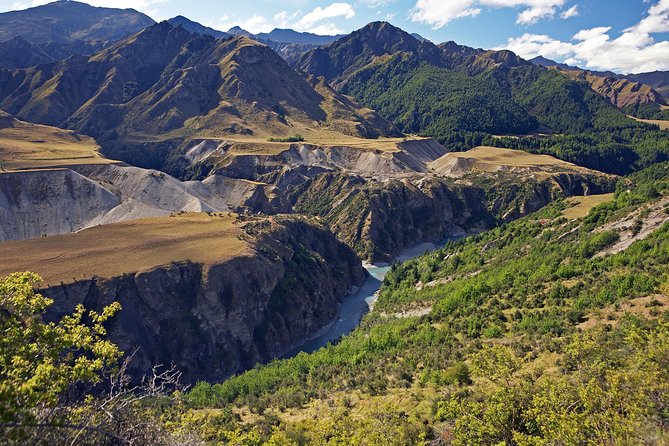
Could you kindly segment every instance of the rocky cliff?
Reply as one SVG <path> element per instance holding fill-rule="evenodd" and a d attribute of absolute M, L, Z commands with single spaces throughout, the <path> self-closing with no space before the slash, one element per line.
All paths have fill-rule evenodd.
<path fill-rule="evenodd" d="M 183 372 L 186 383 L 202 379 L 217 380 L 279 356 L 325 327 L 337 317 L 339 305 L 345 294 L 364 282 L 366 274 L 357 255 L 325 229 L 301 218 L 279 217 L 238 220 L 216 237 L 206 240 L 199 249 L 186 254 L 206 236 L 201 227 L 226 223 L 229 217 L 199 215 L 195 216 L 161 218 L 122 224 L 115 233 L 115 225 L 109 225 L 70 235 L 0 245 L 4 260 L 0 264 L 2 271 L 26 267 L 43 275 L 48 284 L 42 293 L 56 300 L 49 317 L 58 317 L 72 311 L 78 303 L 92 309 L 100 309 L 114 301 L 120 302 L 123 309 L 109 325 L 109 338 L 127 354 L 134 354 L 130 371 L 136 376 L 149 372 L 152 366 L 174 364 Z M 94 249 L 102 266 L 96 266 L 84 258 L 68 259 L 72 272 L 60 269 L 58 254 L 67 257 L 80 240 L 84 250 Z M 124 237 L 141 232 L 148 245 L 136 249 L 137 253 L 127 254 L 134 244 L 116 249 L 104 241 L 115 238 L 117 232 Z M 149 258 L 164 264 L 148 267 L 151 263 L 131 265 L 117 257 L 129 257 L 134 261 Z M 164 263 L 166 252 L 174 252 L 173 263 Z M 220 243 L 225 236 L 230 239 L 229 243 Z M 17 256 L 21 251 L 33 254 Z M 96 278 L 96 271 L 105 271 Z M 217 234 L 206 232 L 207 237 Z"/>
<path fill-rule="evenodd" d="M 437 242 L 449 236 L 478 231 L 531 213 L 560 197 L 608 192 L 613 190 L 616 178 L 546 156 L 499 148 L 479 147 L 467 152 L 451 153 L 431 138 L 399 142 L 395 146 L 376 149 L 317 145 L 298 143 L 286 145 L 276 153 L 243 147 L 237 143 L 211 142 L 213 150 L 202 151 L 197 145 L 188 151 L 198 163 L 209 163 L 208 170 L 216 173 L 218 177 L 257 182 L 273 188 L 274 202 L 287 203 L 293 212 L 321 217 L 335 234 L 368 261 L 387 261 L 405 249 L 423 242 Z"/>
<path fill-rule="evenodd" d="M 615 178 L 592 173 L 564 172 L 548 176 L 525 175 L 520 183 L 518 173 L 496 172 L 488 174 L 478 174 L 455 180 L 435 175 L 416 176 L 378 181 L 334 173 L 318 175 L 293 192 L 296 212 L 321 216 L 340 239 L 353 248 L 365 259 L 371 261 L 388 261 L 405 249 L 423 242 L 438 242 L 446 238 L 480 231 L 521 217 L 538 210 L 552 201 L 563 197 L 604 193 L 614 189 Z"/>

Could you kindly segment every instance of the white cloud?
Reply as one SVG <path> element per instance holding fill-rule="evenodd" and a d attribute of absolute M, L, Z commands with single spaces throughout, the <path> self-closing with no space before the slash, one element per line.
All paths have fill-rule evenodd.
<path fill-rule="evenodd" d="M 511 38 L 503 48 L 509 49 L 526 58 L 532 58 L 540 55 L 552 59 L 594 70 L 609 70 L 619 72 L 642 72 L 658 70 L 669 70 L 669 41 L 656 41 L 651 34 L 669 31 L 669 0 L 659 0 L 650 7 L 647 14 L 640 22 L 626 30 L 614 39 L 611 34 L 611 27 L 599 27 L 581 30 L 574 35 L 570 41 L 560 41 L 549 36 L 527 33 L 515 38 Z"/>
<path fill-rule="evenodd" d="M 454 19 L 465 17 L 474 17 L 481 13 L 481 9 L 474 7 L 475 1 L 471 0 L 455 0 L 451 1 L 437 0 L 418 0 L 411 14 L 412 21 L 431 25 L 436 29 L 444 26 Z"/>
<path fill-rule="evenodd" d="M 659 2 L 651 6 L 648 11 L 648 15 L 635 26 L 625 31 L 629 32 L 652 33 L 669 32 L 669 0 L 660 0 Z"/>
<path fill-rule="evenodd" d="M 537 6 L 530 8 L 526 9 L 520 13 L 517 18 L 517 23 L 522 24 L 533 24 L 544 18 L 554 17 L 556 10 L 555 6 L 544 5 L 546 6 Z"/>
<path fill-rule="evenodd" d="M 397 0 L 362 0 L 362 3 L 366 4 L 369 8 L 378 8 L 387 6 L 390 4 L 395 2 Z"/>
<path fill-rule="evenodd" d="M 484 8 L 522 8 L 517 17 L 517 24 L 529 25 L 546 18 L 552 18 L 564 5 L 566 0 L 418 0 L 411 13 L 411 19 L 415 22 L 430 24 L 435 29 L 443 27 L 453 20 L 465 17 L 474 17 L 480 14 Z M 571 14 L 578 11 L 574 10 Z"/>
<path fill-rule="evenodd" d="M 217 22 L 208 24 L 206 25 L 216 29 L 226 31 L 235 26 L 239 26 L 245 30 L 254 34 L 269 32 L 277 27 L 283 27 L 281 21 L 283 17 L 279 17 L 277 22 L 271 22 L 265 17 L 259 14 L 255 14 L 247 19 L 238 19 L 234 16 L 229 16 L 227 15 L 220 18 Z"/>
<path fill-rule="evenodd" d="M 323 21 L 329 19 L 342 17 L 348 19 L 353 18 L 356 13 L 352 6 L 348 3 L 333 3 L 324 8 L 317 7 L 302 17 L 298 22 L 293 25 L 294 29 L 298 31 L 303 31 L 316 32 L 315 29 L 327 29 L 335 34 L 340 31 L 331 23 L 322 24 Z"/>
<path fill-rule="evenodd" d="M 234 26 L 238 26 L 254 34 L 269 32 L 276 28 L 291 28 L 296 30 L 325 35 L 333 35 L 343 33 L 330 19 L 341 18 L 349 19 L 355 16 L 355 11 L 349 3 L 333 3 L 324 8 L 318 7 L 303 15 L 300 11 L 290 14 L 286 11 L 282 11 L 276 14 L 270 19 L 260 14 L 256 14 L 249 18 L 242 19 L 236 16 L 225 15 L 216 22 L 206 25 L 226 31 Z"/>
<path fill-rule="evenodd" d="M 580 14 L 578 7 L 578 5 L 574 5 L 560 14 L 561 19 L 567 19 L 579 16 Z"/>

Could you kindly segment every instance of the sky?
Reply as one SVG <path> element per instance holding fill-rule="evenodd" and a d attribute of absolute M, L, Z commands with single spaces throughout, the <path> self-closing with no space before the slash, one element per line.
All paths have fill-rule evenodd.
<path fill-rule="evenodd" d="M 489 49 L 510 49 L 526 59 L 540 55 L 554 60 L 594 70 L 608 70 L 625 73 L 669 70 L 669 0 L 334 0 L 85 0 L 92 5 L 124 8 L 131 7 L 146 13 L 158 21 L 180 15 L 224 31 L 236 25 L 254 33 L 267 32 L 276 27 L 323 34 L 349 33 L 372 21 L 385 20 L 409 32 L 417 33 L 437 43 L 453 40 L 460 44 Z M 0 0 L 0 12 L 48 3 L 44 0 Z"/>

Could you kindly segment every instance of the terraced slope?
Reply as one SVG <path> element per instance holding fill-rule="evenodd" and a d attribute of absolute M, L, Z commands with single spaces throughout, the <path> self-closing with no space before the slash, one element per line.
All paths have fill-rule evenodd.
<path fill-rule="evenodd" d="M 458 178 L 476 172 L 507 172 L 523 174 L 551 175 L 561 173 L 595 173 L 594 171 L 563 161 L 548 155 L 536 155 L 521 151 L 494 147 L 480 146 L 465 152 L 455 152 L 449 153 L 428 165 L 430 170 L 446 176 Z"/>

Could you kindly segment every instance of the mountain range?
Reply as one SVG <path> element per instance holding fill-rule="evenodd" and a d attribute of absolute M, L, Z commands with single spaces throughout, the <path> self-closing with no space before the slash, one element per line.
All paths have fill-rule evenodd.
<path fill-rule="evenodd" d="M 384 116 L 397 124 L 407 133 L 424 133 L 444 141 L 447 135 L 456 130 L 473 132 L 502 133 L 527 133 L 543 129 L 557 133 L 594 129 L 599 116 L 608 115 L 624 120 L 624 115 L 584 83 L 570 79 L 559 73 L 538 67 L 508 51 L 488 51 L 461 46 L 451 42 L 437 46 L 428 41 L 421 41 L 386 22 L 376 22 L 332 44 L 308 51 L 297 64 L 301 70 L 315 76 L 323 76 L 337 89 L 360 100 L 363 105 L 376 109 Z"/>
<path fill-rule="evenodd" d="M 32 64 L 64 59 L 72 55 L 88 54 L 106 47 L 115 42 L 138 32 L 154 23 L 153 19 L 132 9 L 101 8 L 75 1 L 63 0 L 44 5 L 17 11 L 12 11 L 0 14 L 0 59 L 3 60 L 2 66 L 13 68 L 26 68 Z"/>
<path fill-rule="evenodd" d="M 199 137 L 246 135 L 260 137 L 287 136 L 305 131 L 306 127 L 330 129 L 352 136 L 374 136 L 395 134 L 392 125 L 317 80 L 304 78 L 288 66 L 286 62 L 268 47 L 243 36 L 222 40 L 206 35 L 191 34 L 183 28 L 164 22 L 149 27 L 137 34 L 91 56 L 81 56 L 25 69 L 0 71 L 0 108 L 23 119 L 36 123 L 61 126 L 94 136 L 107 148 L 135 141 L 150 142 Z"/>
<path fill-rule="evenodd" d="M 668 444 L 669 347 L 669 107 L 665 72 L 630 75 L 589 71 L 541 58 L 528 61 L 510 51 L 473 48 L 450 41 L 437 44 L 385 22 L 373 22 L 347 35 L 321 36 L 284 29 L 254 35 L 239 27 L 219 31 L 181 16 L 157 23 L 137 12 L 63 1 L 0 15 L 0 333 L 0 435 L 3 444 L 308 445 L 426 446 L 431 445 Z"/>

